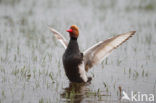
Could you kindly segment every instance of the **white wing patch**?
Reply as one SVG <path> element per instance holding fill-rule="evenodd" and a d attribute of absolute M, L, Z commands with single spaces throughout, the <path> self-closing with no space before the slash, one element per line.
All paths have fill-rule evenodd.
<path fill-rule="evenodd" d="M 88 79 L 86 73 L 85 69 L 84 62 L 81 62 L 83 63 L 78 66 L 79 69 L 80 77 L 84 80 L 82 81 L 87 82 Z"/>
<path fill-rule="evenodd" d="M 106 40 L 102 42 L 101 41 L 85 51 L 84 54 L 84 60 L 85 66 L 85 70 L 88 71 L 88 69 L 95 65 L 96 64 L 100 62 L 105 58 L 116 48 L 127 40 L 133 35 L 134 35 L 136 31 L 130 31 L 130 32 L 118 35 Z"/>
<path fill-rule="evenodd" d="M 97 43 L 92 46 L 83 52 L 84 55 L 90 51 L 92 49 L 101 43 L 103 42 L 101 41 Z"/>
<path fill-rule="evenodd" d="M 66 49 L 68 44 L 66 40 L 59 32 L 54 29 L 50 27 L 49 28 L 51 32 L 53 32 L 54 35 L 60 42 L 64 47 Z"/>

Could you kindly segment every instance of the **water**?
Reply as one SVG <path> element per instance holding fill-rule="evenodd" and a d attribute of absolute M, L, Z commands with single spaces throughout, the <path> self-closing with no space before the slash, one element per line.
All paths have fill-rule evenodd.
<path fill-rule="evenodd" d="M 36 1 L 28 0 L 0 0 L 0 103 L 29 103 L 42 103 L 73 102 L 80 103 L 87 102 L 104 103 L 131 102 L 121 100 L 121 91 L 125 91 L 130 96 L 131 91 L 156 95 L 156 40 L 155 31 L 156 33 L 156 2 L 153 0 L 139 0 L 135 1 L 127 0 L 108 0 L 110 1 L 102 0 L 97 1 L 81 0 L 77 1 L 67 0 L 62 1 L 60 0 L 40 0 Z M 48 29 L 48 24 L 60 32 L 69 40 L 68 34 L 66 31 L 72 24 L 76 24 L 80 30 L 80 35 L 78 40 L 81 51 L 83 51 L 99 41 L 104 40 L 118 34 L 133 30 L 137 30 L 136 34 L 125 43 L 114 51 L 111 55 L 100 64 L 94 67 L 89 71 L 88 75 L 93 77 L 92 82 L 87 84 L 71 84 L 65 75 L 62 63 L 62 55 L 64 51 L 63 46 L 59 43 Z"/>

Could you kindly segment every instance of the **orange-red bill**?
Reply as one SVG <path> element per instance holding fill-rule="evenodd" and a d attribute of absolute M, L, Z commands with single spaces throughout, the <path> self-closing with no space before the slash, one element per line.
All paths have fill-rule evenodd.
<path fill-rule="evenodd" d="M 68 32 L 72 32 L 72 29 L 67 29 L 69 30 L 65 30 Z"/>

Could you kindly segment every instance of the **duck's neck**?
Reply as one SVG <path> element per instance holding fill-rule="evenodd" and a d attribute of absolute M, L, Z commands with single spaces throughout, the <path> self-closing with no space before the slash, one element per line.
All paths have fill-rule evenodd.
<path fill-rule="evenodd" d="M 72 40 L 76 40 L 77 42 L 77 38 L 73 37 L 70 37 L 70 42 Z"/>
<path fill-rule="evenodd" d="M 77 38 L 72 37 L 71 36 L 70 41 L 68 45 L 67 49 L 74 53 L 79 53 L 80 52 L 79 47 L 77 40 Z"/>

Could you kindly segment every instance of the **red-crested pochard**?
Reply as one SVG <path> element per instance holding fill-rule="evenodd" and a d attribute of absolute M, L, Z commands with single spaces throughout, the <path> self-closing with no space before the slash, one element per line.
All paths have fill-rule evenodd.
<path fill-rule="evenodd" d="M 61 43 L 64 46 L 65 50 L 64 54 L 63 55 L 63 64 L 65 71 L 66 74 L 68 78 L 71 82 L 77 82 L 81 83 L 82 82 L 86 82 L 91 81 L 92 78 L 91 77 L 87 77 L 86 72 L 92 67 L 96 64 L 101 62 L 107 56 L 116 48 L 131 37 L 131 36 L 135 34 L 136 31 L 131 31 L 126 33 L 120 34 L 104 41 L 101 41 L 91 47 L 85 51 L 84 52 L 80 52 L 79 47 L 77 40 L 79 35 L 79 31 L 77 26 L 76 25 L 72 25 L 69 30 L 66 31 L 69 32 L 70 39 L 69 44 L 62 35 L 54 29 L 50 27 L 49 28 L 54 35 Z"/>

